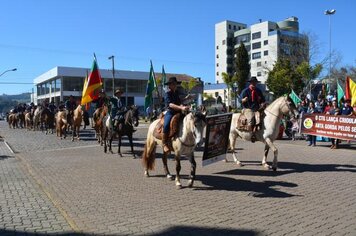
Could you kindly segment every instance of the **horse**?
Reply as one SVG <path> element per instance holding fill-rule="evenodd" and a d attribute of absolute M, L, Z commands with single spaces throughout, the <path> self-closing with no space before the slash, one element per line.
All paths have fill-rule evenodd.
<path fill-rule="evenodd" d="M 18 121 L 17 117 L 15 113 L 10 113 L 8 116 L 7 120 L 9 125 L 9 128 L 14 128 L 12 129 L 18 128 Z"/>
<path fill-rule="evenodd" d="M 25 117 L 24 112 L 20 111 L 22 112 L 19 112 L 16 114 L 18 122 L 18 124 L 20 128 L 24 128 L 25 124 Z"/>
<path fill-rule="evenodd" d="M 50 109 L 46 107 L 42 110 L 41 115 L 41 127 L 42 133 L 44 128 L 46 131 L 46 136 L 48 133 L 50 128 L 52 134 L 53 134 L 55 118 L 55 115 L 49 110 Z"/>
<path fill-rule="evenodd" d="M 58 111 L 58 113 L 56 115 L 56 131 L 57 137 L 60 137 L 60 139 L 65 138 L 66 138 L 67 122 L 67 118 L 66 111 Z M 65 137 L 62 137 L 63 136 Z"/>
<path fill-rule="evenodd" d="M 93 114 L 93 127 L 95 131 L 95 135 L 97 139 L 98 143 L 100 143 L 102 146 L 103 144 L 102 134 L 103 132 L 103 119 L 107 116 L 108 112 L 108 107 L 107 105 L 103 105 L 102 107 L 96 109 L 94 113 Z"/>
<path fill-rule="evenodd" d="M 80 128 L 82 121 L 83 112 L 82 107 L 81 105 L 78 105 L 76 109 L 73 111 L 72 128 L 72 141 L 74 141 L 75 135 L 78 140 L 80 140 L 79 133 Z"/>
<path fill-rule="evenodd" d="M 26 111 L 25 118 L 25 128 L 26 126 L 27 130 L 31 130 L 32 128 L 32 117 L 33 119 L 32 114 L 29 110 L 27 113 Z"/>
<path fill-rule="evenodd" d="M 112 154 L 112 141 L 117 134 L 119 143 L 118 144 L 118 153 L 122 158 L 121 149 L 121 140 L 123 136 L 127 136 L 128 137 L 131 148 L 131 152 L 132 152 L 134 158 L 136 158 L 133 147 L 132 135 L 134 131 L 134 127 L 137 127 L 139 123 L 138 110 L 136 106 L 131 106 L 125 114 L 124 117 L 124 122 L 117 125 L 119 126 L 115 130 L 114 131 L 110 115 L 109 117 L 108 115 L 106 121 L 105 119 L 104 134 L 104 151 L 106 154 L 107 150 L 107 146 L 109 146 L 109 150 Z M 109 136 L 109 138 L 108 142 L 106 141 L 108 136 Z"/>
<path fill-rule="evenodd" d="M 262 127 L 255 132 L 257 142 L 258 141 L 265 143 L 264 154 L 262 161 L 262 166 L 267 169 L 272 169 L 276 172 L 278 163 L 277 159 L 278 155 L 278 150 L 273 142 L 277 138 L 279 131 L 280 123 L 283 115 L 289 115 L 293 120 L 297 118 L 299 113 L 296 108 L 292 100 L 288 97 L 283 96 L 277 99 L 269 105 L 268 105 L 264 111 L 265 116 L 262 122 Z M 237 158 L 235 152 L 235 145 L 237 137 L 241 138 L 248 141 L 251 141 L 252 132 L 238 130 L 238 120 L 241 114 L 239 113 L 234 113 L 232 119 L 231 126 L 229 136 L 230 143 L 230 147 L 234 161 L 237 165 L 242 166 L 241 162 Z M 272 167 L 267 164 L 267 156 L 270 148 L 274 153 L 274 157 Z M 247 110 L 246 109 L 247 113 L 245 113 L 246 117 L 252 114 L 252 110 Z"/>
<path fill-rule="evenodd" d="M 176 173 L 175 184 L 178 189 L 183 188 L 180 179 L 180 172 L 181 168 L 180 159 L 181 155 L 187 155 L 191 164 L 190 178 L 188 182 L 188 187 L 192 187 L 195 179 L 196 168 L 196 164 L 194 156 L 194 150 L 196 146 L 202 144 L 203 140 L 203 131 L 206 125 L 205 114 L 200 112 L 189 112 L 180 122 L 177 136 L 172 139 L 172 146 L 175 157 L 176 165 Z M 153 135 L 155 131 L 156 126 L 161 119 L 158 119 L 151 123 L 148 130 L 146 142 L 144 147 L 144 151 L 142 155 L 142 159 L 143 165 L 145 169 L 144 174 L 147 177 L 149 177 L 149 170 L 154 169 L 156 146 L 157 144 L 161 145 L 163 150 L 162 140 L 158 139 Z M 162 158 L 165 174 L 168 179 L 173 179 L 168 169 L 167 162 L 167 157 L 168 153 L 163 152 L 163 156 Z"/>
<path fill-rule="evenodd" d="M 33 119 L 33 130 L 39 130 L 39 126 L 41 121 L 41 114 L 43 109 L 42 106 L 39 105 L 39 107 L 38 105 L 34 112 Z"/>

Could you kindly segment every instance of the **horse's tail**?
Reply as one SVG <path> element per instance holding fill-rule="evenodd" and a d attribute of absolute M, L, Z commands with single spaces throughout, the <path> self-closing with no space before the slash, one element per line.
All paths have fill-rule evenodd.
<path fill-rule="evenodd" d="M 155 141 L 151 139 L 153 139 L 152 135 L 148 134 L 148 137 L 144 147 L 144 151 L 142 155 L 142 162 L 145 169 L 149 170 L 153 170 L 155 165 L 155 161 L 156 145 Z"/>

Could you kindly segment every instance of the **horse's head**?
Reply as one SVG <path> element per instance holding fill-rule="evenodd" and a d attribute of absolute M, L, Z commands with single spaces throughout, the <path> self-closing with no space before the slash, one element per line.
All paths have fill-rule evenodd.
<path fill-rule="evenodd" d="M 206 117 L 205 113 L 199 111 L 195 111 L 188 114 L 187 116 L 190 116 L 190 127 L 192 132 L 195 139 L 195 144 L 199 146 L 203 143 L 203 132 L 206 125 Z"/>
<path fill-rule="evenodd" d="M 136 128 L 139 124 L 139 112 L 137 106 L 133 105 L 131 106 L 132 114 L 133 124 Z"/>
<path fill-rule="evenodd" d="M 287 97 L 283 97 L 283 102 L 281 106 L 281 112 L 285 115 L 290 117 L 292 121 L 293 120 L 298 119 L 299 113 L 294 103 L 288 95 Z"/>

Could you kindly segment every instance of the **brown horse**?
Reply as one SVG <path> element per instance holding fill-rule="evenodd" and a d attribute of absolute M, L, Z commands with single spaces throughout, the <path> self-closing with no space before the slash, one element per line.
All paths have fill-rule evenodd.
<path fill-rule="evenodd" d="M 32 128 L 32 117 L 33 119 L 32 114 L 29 110 L 29 112 L 26 112 L 25 117 L 25 127 L 29 130 L 33 129 Z"/>
<path fill-rule="evenodd" d="M 103 118 L 107 116 L 108 112 L 108 106 L 104 105 L 103 107 L 97 108 L 93 115 L 93 117 L 94 129 L 96 133 L 96 137 L 98 141 L 102 146 L 103 144 L 103 138 L 102 140 L 103 132 Z"/>
<path fill-rule="evenodd" d="M 18 121 L 17 117 L 15 113 L 10 113 L 7 119 L 7 120 L 10 128 L 14 128 L 12 129 L 18 128 Z"/>
<path fill-rule="evenodd" d="M 83 112 L 81 104 L 80 106 L 79 104 L 75 110 L 74 109 L 72 123 L 72 127 L 73 133 L 72 131 L 73 136 L 72 137 L 72 141 L 74 141 L 75 135 L 77 139 L 80 140 L 79 133 L 80 128 L 82 121 Z"/>
<path fill-rule="evenodd" d="M 59 111 L 56 116 L 56 131 L 57 137 L 64 138 L 66 138 L 67 120 L 66 117 L 66 111 Z"/>
<path fill-rule="evenodd" d="M 46 131 L 46 134 L 48 134 L 49 129 L 51 129 L 51 133 L 53 134 L 55 118 L 54 114 L 46 107 L 42 110 L 41 117 L 41 129 L 43 133 L 43 127 Z"/>

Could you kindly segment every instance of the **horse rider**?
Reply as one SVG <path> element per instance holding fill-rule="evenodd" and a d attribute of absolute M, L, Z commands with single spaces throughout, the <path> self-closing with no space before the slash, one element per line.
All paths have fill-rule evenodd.
<path fill-rule="evenodd" d="M 56 105 L 54 104 L 54 100 L 52 100 L 48 106 L 48 109 L 52 112 L 50 113 L 55 114 L 57 109 Z"/>
<path fill-rule="evenodd" d="M 172 118 L 176 113 L 188 111 L 190 107 L 182 105 L 181 99 L 180 99 L 178 90 L 177 89 L 177 85 L 181 83 L 182 82 L 178 82 L 176 77 L 170 77 L 168 81 L 164 85 L 168 85 L 168 89 L 165 94 L 165 100 L 166 108 L 167 112 L 165 113 L 162 140 L 163 148 L 164 152 L 169 152 L 170 150 L 169 138 L 170 126 L 170 122 Z"/>
<path fill-rule="evenodd" d="M 76 106 L 76 101 L 75 101 L 73 96 L 71 94 L 69 98 L 65 103 L 65 107 L 68 113 L 67 114 L 67 118 L 69 121 L 74 111 L 75 110 L 77 105 Z"/>
<path fill-rule="evenodd" d="M 119 124 L 124 122 L 124 115 L 127 111 L 125 107 L 123 105 L 121 101 L 121 97 L 123 93 L 123 90 L 121 89 L 116 89 L 113 97 L 110 98 L 111 111 L 111 115 L 114 127 L 115 130 L 117 128 Z"/>
<path fill-rule="evenodd" d="M 256 141 L 256 137 L 255 133 L 261 122 L 260 117 L 261 117 L 260 112 L 261 107 L 263 107 L 265 102 L 265 98 L 261 90 L 257 87 L 257 83 L 259 83 L 259 82 L 256 77 L 251 77 L 249 81 L 250 85 L 242 91 L 241 96 L 242 105 L 244 109 L 249 109 L 253 111 L 254 115 L 251 121 L 250 121 L 252 125 L 252 131 L 251 142 L 255 142 Z M 244 111 L 241 112 L 244 113 Z"/>

